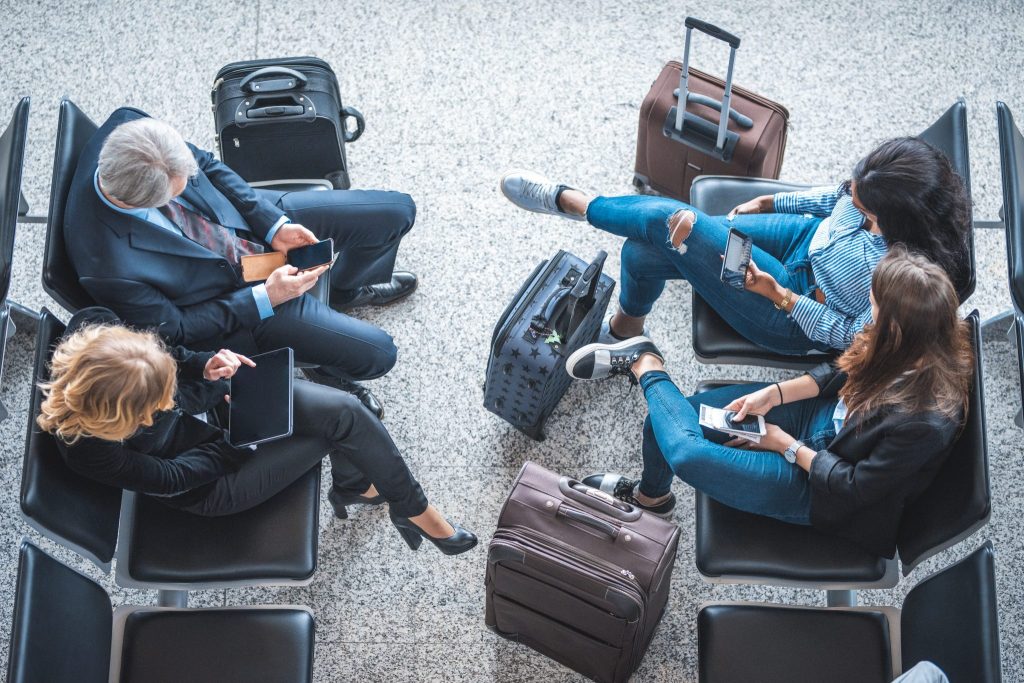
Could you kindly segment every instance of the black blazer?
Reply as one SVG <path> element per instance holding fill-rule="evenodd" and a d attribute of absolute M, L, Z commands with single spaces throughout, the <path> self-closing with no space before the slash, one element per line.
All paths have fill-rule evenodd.
<path fill-rule="evenodd" d="M 178 365 L 178 389 L 175 409 L 157 414 L 152 426 L 141 430 L 122 443 L 85 436 L 70 446 L 57 437 L 58 448 L 67 466 L 77 473 L 106 485 L 161 497 L 162 501 L 174 507 L 186 507 L 202 499 L 216 480 L 237 468 L 253 451 L 233 447 L 226 441 L 224 430 L 192 416 L 208 412 L 221 402 L 228 389 L 227 381 L 209 382 L 202 377 L 203 368 L 213 353 L 196 353 L 177 346 L 170 350 Z"/>
<path fill-rule="evenodd" d="M 119 125 L 148 115 L 131 107 L 116 110 L 96 132 L 83 151 L 70 190 L 64 228 L 68 253 L 83 287 L 102 305 L 114 310 L 120 318 L 133 326 L 155 328 L 172 344 L 182 344 L 196 349 L 230 345 L 242 352 L 255 350 L 249 332 L 261 319 L 250 289 L 226 260 L 186 238 L 108 207 L 95 192 L 94 180 L 99 153 L 106 138 Z M 189 145 L 200 169 L 188 184 L 182 196 L 215 223 L 251 231 L 261 240 L 284 213 L 210 153 Z"/>
<path fill-rule="evenodd" d="M 811 522 L 815 528 L 852 540 L 880 557 L 895 557 L 898 530 L 905 504 L 920 495 L 930 484 L 948 455 L 960 430 L 961 422 L 935 412 L 912 414 L 882 409 L 871 414 L 851 416 L 826 449 L 819 451 L 812 461 L 809 477 L 811 486 Z M 836 397 L 847 377 L 824 363 L 808 373 L 818 384 L 821 397 Z"/>

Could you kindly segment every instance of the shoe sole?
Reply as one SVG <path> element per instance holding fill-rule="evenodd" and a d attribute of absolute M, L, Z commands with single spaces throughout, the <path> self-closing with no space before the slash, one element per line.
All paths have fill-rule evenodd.
<path fill-rule="evenodd" d="M 516 175 L 523 175 L 531 172 L 519 169 L 508 172 L 502 176 L 499 182 L 499 189 L 505 198 L 517 207 L 523 210 L 544 215 L 552 215 L 573 220 L 583 221 L 587 220 L 585 216 L 579 216 L 560 211 L 552 212 L 546 209 L 531 208 L 524 206 L 507 192 L 505 188 L 505 181 L 509 176 Z"/>
<path fill-rule="evenodd" d="M 585 381 L 594 381 L 598 378 L 584 378 L 573 374 L 572 369 L 579 360 L 586 355 L 595 351 L 600 350 L 616 351 L 631 346 L 640 340 L 652 343 L 654 342 L 645 336 L 631 338 L 614 344 L 594 343 L 586 345 L 570 355 L 566 361 L 566 372 L 574 379 Z M 599 379 L 604 379 L 612 375 L 607 376 Z"/>

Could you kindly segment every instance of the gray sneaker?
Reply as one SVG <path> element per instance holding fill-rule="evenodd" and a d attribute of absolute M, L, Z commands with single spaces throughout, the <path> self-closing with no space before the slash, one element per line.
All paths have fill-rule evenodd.
<path fill-rule="evenodd" d="M 532 212 L 550 214 L 581 221 L 585 221 L 587 217 L 565 212 L 558 207 L 557 198 L 560 191 L 566 189 L 572 189 L 567 186 L 555 183 L 536 173 L 522 170 L 514 170 L 505 174 L 500 181 L 500 188 L 505 197 L 518 207 Z"/>
<path fill-rule="evenodd" d="M 613 344 L 594 343 L 584 346 L 569 356 L 566 362 L 566 371 L 573 379 L 588 380 L 597 380 L 612 376 L 621 375 L 627 376 L 631 384 L 636 384 L 637 380 L 630 371 L 632 366 L 643 354 L 650 353 L 663 360 L 663 356 L 653 342 L 645 337 L 639 336 Z"/>

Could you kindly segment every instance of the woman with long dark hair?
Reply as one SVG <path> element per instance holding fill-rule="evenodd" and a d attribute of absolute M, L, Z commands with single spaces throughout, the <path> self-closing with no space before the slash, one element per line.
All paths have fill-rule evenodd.
<path fill-rule="evenodd" d="M 567 368 L 571 375 L 591 379 L 620 374 L 642 385 L 649 409 L 643 436 L 643 473 L 639 481 L 612 474 L 591 475 L 583 481 L 655 514 L 669 514 L 676 501 L 670 489 L 674 475 L 727 506 L 797 524 L 808 525 L 848 538 L 881 556 L 893 557 L 902 508 L 929 485 L 948 453 L 965 419 L 974 360 L 967 323 L 958 318 L 958 296 L 944 271 L 924 257 L 895 245 L 874 271 L 871 294 L 874 317 L 832 368 L 827 363 L 800 377 L 779 383 L 735 385 L 685 397 L 666 374 L 662 357 L 651 341 L 641 337 L 620 345 L 592 344 L 569 358 Z M 735 411 L 736 421 L 755 414 L 764 416 L 767 431 L 758 444 L 699 426 L 700 405 Z"/>
<path fill-rule="evenodd" d="M 619 308 L 603 329 L 602 342 L 620 341 L 644 333 L 644 321 L 669 280 L 684 279 L 730 326 L 749 340 L 777 354 L 802 355 L 813 350 L 847 349 L 857 332 L 872 318 L 868 295 L 872 272 L 891 244 L 902 244 L 928 257 L 945 271 L 958 291 L 964 291 L 970 275 L 970 203 L 965 185 L 942 152 L 916 137 L 892 139 L 880 145 L 857 164 L 850 179 L 838 185 L 762 196 L 735 207 L 727 216 L 710 216 L 674 199 L 647 196 L 595 197 L 528 172 L 515 171 L 502 178 L 501 190 L 511 202 L 527 210 L 589 221 L 593 226 L 626 238 L 622 249 Z M 753 239 L 753 262 L 745 291 L 724 284 L 720 279 L 722 254 L 732 226 Z"/>

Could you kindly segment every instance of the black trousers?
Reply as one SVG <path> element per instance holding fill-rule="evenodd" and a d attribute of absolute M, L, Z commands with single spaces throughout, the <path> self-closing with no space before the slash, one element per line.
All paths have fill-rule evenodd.
<path fill-rule="evenodd" d="M 197 503 L 184 509 L 195 514 L 210 516 L 228 515 L 249 509 L 269 499 L 319 464 L 325 454 L 330 457 L 333 485 L 346 494 L 362 494 L 372 483 L 387 502 L 395 515 L 409 517 L 422 514 L 429 503 L 381 421 L 352 395 L 334 388 L 296 379 L 294 386 L 294 429 L 291 437 L 259 445 L 237 471 L 224 476 L 215 482 L 206 496 Z"/>
<path fill-rule="evenodd" d="M 302 224 L 322 239 L 333 238 L 336 249 L 340 254 L 330 273 L 333 303 L 350 297 L 362 286 L 390 281 L 401 239 L 414 225 L 416 208 L 412 198 L 401 192 L 353 190 L 309 191 L 285 193 L 269 190 L 257 190 L 282 209 L 292 222 Z M 274 315 L 260 322 L 254 329 L 236 332 L 228 338 L 209 338 L 196 346 L 203 350 L 214 350 L 225 346 L 239 353 L 260 353 L 288 346 L 294 349 L 296 361 L 318 365 L 329 374 L 349 380 L 373 379 L 384 375 L 396 364 L 398 351 L 391 336 L 378 327 L 336 311 L 308 293 L 276 307 Z"/>

